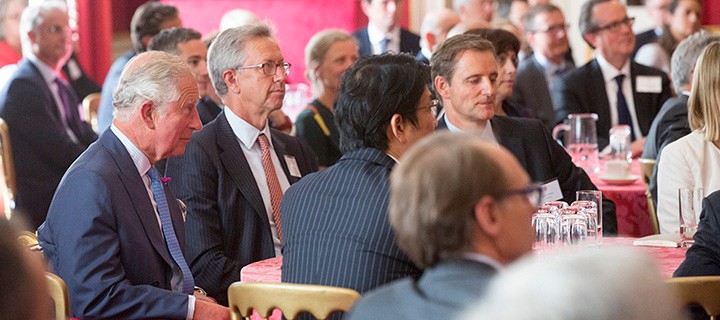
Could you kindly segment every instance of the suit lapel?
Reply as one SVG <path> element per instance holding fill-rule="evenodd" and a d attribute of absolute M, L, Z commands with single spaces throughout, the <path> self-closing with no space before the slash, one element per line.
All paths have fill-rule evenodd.
<path fill-rule="evenodd" d="M 33 72 L 35 77 L 42 83 L 41 87 L 43 91 L 42 94 L 47 97 L 48 97 L 51 104 L 47 104 L 45 108 L 51 108 L 51 110 L 47 110 L 49 114 L 53 115 L 54 120 L 58 126 L 63 127 L 63 122 L 61 121 L 58 106 L 55 100 L 51 89 L 43 77 L 39 69 L 29 60 L 23 59 L 22 63 L 26 65 L 31 72 Z M 19 67 L 22 68 L 22 66 Z"/>
<path fill-rule="evenodd" d="M 216 120 L 218 124 L 217 141 L 220 151 L 220 159 L 223 165 L 230 175 L 234 183 L 253 208 L 263 221 L 269 223 L 263 200 L 253 174 L 245 156 L 225 116 L 221 113 Z"/>
<path fill-rule="evenodd" d="M 596 58 L 591 63 L 591 73 L 588 78 L 591 82 L 591 86 L 595 100 L 594 104 L 598 107 L 590 110 L 590 111 L 598 114 L 597 132 L 608 132 L 611 126 L 610 105 L 608 100 L 604 77 Z"/>
<path fill-rule="evenodd" d="M 494 116 L 490 121 L 494 135 L 499 144 L 512 153 L 518 160 L 523 168 L 528 168 L 527 163 L 525 163 L 525 159 L 523 147 L 523 142 L 519 134 L 512 133 L 513 129 L 507 123 L 505 118 L 501 116 Z"/>
<path fill-rule="evenodd" d="M 653 95 L 639 93 L 635 90 L 636 86 L 636 78 L 639 74 L 635 63 L 631 62 L 630 68 L 631 86 L 633 97 L 635 111 L 639 126 L 642 133 L 645 134 L 649 131 L 649 125 L 652 121 L 655 116 L 647 106 L 653 105 L 652 101 L 647 99 Z M 645 120 L 650 118 L 650 121 Z"/>
<path fill-rule="evenodd" d="M 119 177 L 122 183 L 129 195 L 134 209 L 143 226 L 146 236 L 156 251 L 165 261 L 169 266 L 174 266 L 174 261 L 170 255 L 164 240 L 162 234 L 155 212 L 145 186 L 145 184 L 126 149 L 111 130 L 108 130 L 101 136 L 100 141 L 113 157 L 121 173 Z M 170 207 L 177 207 L 177 203 Z M 177 227 L 178 224 L 172 223 Z"/>
<path fill-rule="evenodd" d="M 292 184 L 298 181 L 299 178 L 290 175 L 288 167 L 285 156 L 287 154 L 286 147 L 285 143 L 278 137 L 281 133 L 278 132 L 271 128 L 272 142 L 273 146 L 280 162 L 282 168 L 285 175 L 288 180 L 289 184 Z"/>

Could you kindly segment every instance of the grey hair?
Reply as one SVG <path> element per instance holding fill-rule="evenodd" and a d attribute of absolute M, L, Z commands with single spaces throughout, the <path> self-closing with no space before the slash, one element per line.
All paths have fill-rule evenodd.
<path fill-rule="evenodd" d="M 15 2 L 19 3 L 26 8 L 27 4 L 27 0 L 0 0 L 0 40 L 4 40 L 5 38 L 5 34 L 4 25 L 5 21 L 7 18 L 7 12 L 9 4 Z"/>
<path fill-rule="evenodd" d="M 671 71 L 673 84 L 676 94 L 682 93 L 684 87 L 692 82 L 692 72 L 699 56 L 707 45 L 716 41 L 720 41 L 720 35 L 716 35 L 705 30 L 701 30 L 688 37 L 680 42 L 672 55 L 671 62 Z"/>
<path fill-rule="evenodd" d="M 31 31 L 36 32 L 39 25 L 43 23 L 45 16 L 45 14 L 53 10 L 60 10 L 66 14 L 67 14 L 67 7 L 64 1 L 57 0 L 51 0 L 47 1 L 44 1 L 30 5 L 23 10 L 20 21 L 20 27 L 19 27 L 23 52 L 32 52 L 32 45 L 28 33 Z"/>
<path fill-rule="evenodd" d="M 139 108 L 142 103 L 149 100 L 153 102 L 154 106 L 161 116 L 165 115 L 167 106 L 179 99 L 180 95 L 177 85 L 178 80 L 186 75 L 191 75 L 196 81 L 194 73 L 189 65 L 178 56 L 160 51 L 147 51 L 136 56 L 128 62 L 120 77 L 118 85 L 113 93 L 114 118 L 125 123 L 130 119 L 130 115 Z M 133 66 L 134 61 L 140 59 L 144 59 L 139 66 Z"/>
<path fill-rule="evenodd" d="M 208 50 L 208 72 L 212 83 L 219 96 L 224 97 L 228 92 L 228 87 L 223 78 L 223 73 L 227 70 L 236 68 L 243 65 L 247 57 L 245 45 L 250 40 L 261 37 L 274 38 L 271 28 L 267 23 L 259 23 L 235 28 L 231 28 L 221 32 L 215 39 Z"/>
<path fill-rule="evenodd" d="M 550 259 L 531 255 L 513 264 L 492 281 L 486 291 L 487 293 L 475 306 L 457 318 L 465 320 L 486 319 L 581 319 L 612 320 L 617 319 L 632 320 L 649 319 L 662 320 L 683 319 L 680 303 L 658 272 L 652 258 L 635 249 L 618 247 L 593 250 L 565 252 L 557 254 Z"/>
<path fill-rule="evenodd" d="M 591 33 L 596 32 L 599 27 L 593 18 L 593 10 L 596 5 L 607 2 L 614 1 L 616 0 L 590 0 L 585 2 L 581 8 L 579 19 L 579 26 L 580 32 L 583 38 L 588 45 L 595 49 L 595 47 L 586 39 L 586 35 Z"/>

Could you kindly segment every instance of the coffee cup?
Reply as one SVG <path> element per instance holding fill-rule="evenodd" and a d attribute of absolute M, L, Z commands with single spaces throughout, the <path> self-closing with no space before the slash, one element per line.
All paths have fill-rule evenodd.
<path fill-rule="evenodd" d="M 621 159 L 613 159 L 605 162 L 606 177 L 613 179 L 622 179 L 627 178 L 630 174 L 630 164 L 627 160 Z"/>

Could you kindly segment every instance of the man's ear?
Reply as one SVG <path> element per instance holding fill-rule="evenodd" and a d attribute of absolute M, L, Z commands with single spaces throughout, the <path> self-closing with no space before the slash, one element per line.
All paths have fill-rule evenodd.
<path fill-rule="evenodd" d="M 159 113 L 155 110 L 153 101 L 147 100 L 141 104 L 140 109 L 140 113 L 143 124 L 149 129 L 155 129 L 155 124 L 159 117 Z"/>
<path fill-rule="evenodd" d="M 225 70 L 222 74 L 222 78 L 227 87 L 229 92 L 238 93 L 240 92 L 240 86 L 237 85 L 237 73 L 233 70 L 227 69 L 229 70 Z"/>
<path fill-rule="evenodd" d="M 429 32 L 427 32 L 424 36 L 427 43 L 427 47 L 431 50 L 434 50 L 435 48 L 436 41 L 435 40 L 435 36 L 433 33 Z"/>
<path fill-rule="evenodd" d="M 438 95 L 445 99 L 449 99 L 450 95 L 449 92 L 449 84 L 447 80 L 444 77 L 440 76 L 436 76 L 434 80 L 434 86 L 436 91 Z"/>
<path fill-rule="evenodd" d="M 491 237 L 495 237 L 500 231 L 500 220 L 498 216 L 498 205 L 497 201 L 487 194 L 481 198 L 476 204 L 474 208 L 474 212 L 475 220 L 478 226 L 483 233 L 484 234 Z"/>
<path fill-rule="evenodd" d="M 394 114 L 391 118 L 389 132 L 392 136 L 392 138 L 396 140 L 401 143 L 405 143 L 407 140 L 405 136 L 406 132 L 406 122 L 400 114 Z"/>
<path fill-rule="evenodd" d="M 597 48 L 597 35 L 594 33 L 588 33 L 583 35 L 583 39 L 587 41 L 592 47 Z"/>

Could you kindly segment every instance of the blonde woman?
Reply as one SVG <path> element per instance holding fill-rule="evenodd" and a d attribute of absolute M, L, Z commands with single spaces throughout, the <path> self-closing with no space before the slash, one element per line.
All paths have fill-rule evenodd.
<path fill-rule="evenodd" d="M 315 34 L 308 43 L 305 49 L 306 71 L 305 75 L 312 85 L 313 92 L 316 97 L 304 111 L 299 114 L 296 120 L 296 135 L 308 143 L 318 158 L 318 162 L 321 168 L 327 167 L 335 163 L 340 157 L 338 130 L 335 125 L 333 112 L 335 101 L 338 95 L 343 72 L 347 69 L 359 58 L 358 47 L 356 40 L 346 32 L 338 29 L 328 29 Z"/>
<path fill-rule="evenodd" d="M 705 196 L 720 188 L 720 72 L 720 42 L 714 42 L 707 46 L 698 60 L 693 77 L 692 89 L 688 103 L 688 119 L 692 132 L 686 136 L 666 146 L 661 153 L 658 165 L 658 203 L 657 212 L 660 225 L 661 233 L 670 233 L 679 232 L 678 189 L 684 187 L 702 187 Z"/>

